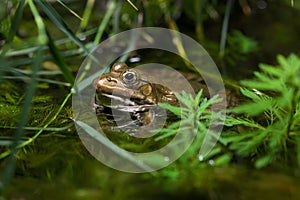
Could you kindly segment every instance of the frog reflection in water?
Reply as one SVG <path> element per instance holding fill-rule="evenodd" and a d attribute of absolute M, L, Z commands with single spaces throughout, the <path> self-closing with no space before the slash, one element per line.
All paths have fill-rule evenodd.
<path fill-rule="evenodd" d="M 111 110 L 116 110 L 121 113 L 123 112 L 130 113 L 132 120 L 126 124 L 125 122 L 124 126 L 133 125 L 140 126 L 149 124 L 157 114 L 150 111 L 157 106 L 158 102 L 171 104 L 172 105 L 178 104 L 178 101 L 173 91 L 166 87 L 165 86 L 147 81 L 145 76 L 137 70 L 131 69 L 124 63 L 119 62 L 113 65 L 109 73 L 103 74 L 93 82 L 97 92 L 95 102 L 95 107 L 97 115 L 104 115 L 108 116 L 111 114 Z"/>

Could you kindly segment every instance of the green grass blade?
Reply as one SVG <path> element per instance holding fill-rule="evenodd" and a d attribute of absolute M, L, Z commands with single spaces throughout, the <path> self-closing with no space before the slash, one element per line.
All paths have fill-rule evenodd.
<path fill-rule="evenodd" d="M 149 171 L 153 171 L 153 170 L 150 166 L 146 165 L 134 157 L 126 151 L 120 148 L 109 140 L 96 130 L 92 127 L 85 123 L 81 121 L 77 120 L 74 119 L 74 122 L 80 127 L 89 135 L 104 145 L 113 152 L 130 162 L 136 166 L 143 170 Z"/>
<path fill-rule="evenodd" d="M 75 80 L 72 74 L 68 68 L 68 66 L 64 60 L 62 56 L 56 47 L 51 36 L 47 30 L 48 40 L 48 44 L 50 51 L 54 58 L 61 71 L 63 74 L 63 75 L 70 84 L 73 85 Z"/>
<path fill-rule="evenodd" d="M 14 173 L 16 158 L 15 160 L 15 156 L 18 150 L 19 142 L 24 132 L 24 127 L 27 123 L 28 121 L 28 117 L 31 107 L 32 100 L 34 95 L 35 95 L 37 82 L 38 75 L 37 74 L 41 66 L 42 60 L 42 51 L 43 50 L 39 49 L 36 54 L 34 62 L 32 68 L 33 73 L 32 76 L 31 81 L 28 83 L 26 91 L 23 105 L 21 113 L 19 122 L 17 126 L 17 129 L 14 135 L 14 139 L 13 143 L 11 147 L 11 153 L 7 164 L 4 169 L 0 180 L 1 180 L 2 185 L 0 187 L 0 191 L 2 190 L 4 191 L 8 185 Z"/>
<path fill-rule="evenodd" d="M 221 33 L 220 47 L 220 51 L 219 53 L 221 57 L 222 58 L 223 58 L 225 51 L 226 42 L 228 27 L 229 21 L 231 10 L 233 4 L 233 0 L 228 0 L 226 5 L 226 9 L 225 14 L 223 21 Z"/>
<path fill-rule="evenodd" d="M 3 56 L 1 54 L 0 56 L 0 66 L 7 66 L 7 62 Z M 5 71 L 4 67 L 0 67 L 0 84 L 3 79 L 3 76 Z"/>
<path fill-rule="evenodd" d="M 45 1 L 36 0 L 35 2 L 36 2 L 43 11 L 51 20 L 58 28 L 62 31 L 76 44 L 81 48 L 82 48 L 87 55 L 89 53 L 89 51 L 73 33 L 65 23 L 63 20 L 63 19 L 49 3 Z"/>
<path fill-rule="evenodd" d="M 74 11 L 70 8 L 63 2 L 61 0 L 57 0 L 57 2 L 63 6 L 65 8 L 72 14 L 80 20 L 83 20 L 82 17 L 81 17 Z"/>
<path fill-rule="evenodd" d="M 114 11 L 116 7 L 116 3 L 113 1 L 111 1 L 109 5 L 109 7 L 100 25 L 99 26 L 97 33 L 94 40 L 94 44 L 97 45 L 98 45 L 102 37 L 104 31 L 107 26 L 107 25 L 109 21 L 109 20 L 114 12 Z"/>
<path fill-rule="evenodd" d="M 5 136 L 0 136 L 0 146 L 11 146 L 13 144 L 14 140 L 14 138 Z M 19 140 L 19 144 L 21 144 L 23 140 L 24 141 L 25 139 L 23 138 Z"/>
<path fill-rule="evenodd" d="M 95 0 L 87 0 L 86 6 L 84 10 L 82 20 L 80 24 L 80 31 L 86 29 L 86 28 L 88 24 L 88 22 L 90 18 L 92 11 L 93 8 L 95 3 Z"/>
<path fill-rule="evenodd" d="M 128 3 L 137 11 L 138 11 L 138 8 L 129 0 L 127 0 Z"/>
<path fill-rule="evenodd" d="M 41 78 L 37 78 L 37 81 L 42 82 L 53 84 L 66 86 L 69 87 L 71 86 L 70 83 L 63 82 L 59 81 L 57 81 L 50 79 Z M 3 76 L 2 79 L 5 80 L 5 79 L 8 80 L 15 80 L 30 81 L 31 78 L 26 76 Z"/>
<path fill-rule="evenodd" d="M 48 70 L 40 70 L 38 73 L 38 75 L 52 76 L 56 76 L 62 74 L 62 72 L 57 70 L 52 71 Z M 32 71 L 25 70 L 21 69 L 13 68 L 10 67 L 7 71 L 21 75 L 31 75 L 32 73 Z"/>
<path fill-rule="evenodd" d="M 24 127 L 24 130 L 34 131 L 38 131 L 42 130 L 45 131 L 49 131 L 56 132 L 63 131 L 69 128 L 74 124 L 72 123 L 63 127 L 46 127 L 48 128 L 42 127 Z M 12 129 L 16 129 L 18 127 L 4 126 L 0 126 L 0 128 Z M 1 140 L 1 135 L 0 137 L 0 142 Z M 11 138 L 10 136 L 9 138 Z"/>
<path fill-rule="evenodd" d="M 42 16 L 40 15 L 38 10 L 33 2 L 35 0 L 28 0 L 29 6 L 34 17 L 34 19 L 38 29 L 38 34 L 37 41 L 39 45 L 38 46 L 42 46 L 46 44 L 47 42 L 46 28 L 44 27 L 46 27 L 43 20 Z M 40 48 L 42 47 L 38 47 Z"/>
<path fill-rule="evenodd" d="M 8 37 L 8 41 L 7 41 L 8 43 L 12 41 L 16 33 L 19 26 L 20 22 L 22 18 L 24 8 L 25 0 L 20 0 L 18 7 L 14 16 L 12 20 L 10 29 Z"/>
<path fill-rule="evenodd" d="M 122 1 L 118 1 L 115 11 L 112 17 L 113 31 L 113 33 L 117 33 L 121 31 L 119 31 L 120 25 L 120 18 L 122 6 L 123 2 Z"/>

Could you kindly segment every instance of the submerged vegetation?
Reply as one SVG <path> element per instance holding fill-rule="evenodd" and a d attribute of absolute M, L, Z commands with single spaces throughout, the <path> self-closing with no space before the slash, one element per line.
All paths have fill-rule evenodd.
<path fill-rule="evenodd" d="M 161 193 L 168 197 L 173 197 L 178 193 L 215 198 L 223 196 L 212 192 L 218 187 L 229 190 L 221 184 L 230 182 L 227 177 L 213 170 L 219 169 L 225 174 L 236 174 L 235 167 L 271 170 L 281 173 L 299 177 L 300 167 L 300 61 L 298 49 L 294 47 L 300 28 L 294 24 L 289 28 L 285 23 L 289 21 L 294 23 L 294 19 L 277 17 L 271 24 L 269 10 L 265 8 L 270 5 L 270 12 L 274 12 L 274 7 L 279 6 L 281 12 L 288 12 L 299 15 L 299 3 L 285 0 L 270 2 L 260 0 L 248 1 L 219 1 L 197 0 L 123 1 L 119 0 L 99 1 L 90 0 L 82 1 L 7 0 L 0 2 L 0 166 L 0 191 L 9 198 L 30 198 L 34 189 L 36 199 L 51 199 L 64 197 L 74 199 L 94 199 L 111 197 L 112 191 L 115 198 L 131 197 L 139 191 L 152 194 L 151 188 L 157 189 L 155 199 Z M 240 104 L 228 110 L 221 136 L 209 129 L 210 124 L 217 126 L 223 125 L 223 111 L 215 112 L 210 109 L 213 104 L 217 104 L 221 99 L 216 96 L 210 99 L 203 98 L 202 89 L 195 97 L 184 92 L 176 96 L 182 104 L 181 108 L 163 103 L 159 105 L 176 115 L 180 120 L 171 121 L 152 138 L 143 140 L 133 139 L 128 134 L 112 133 L 108 138 L 120 147 L 137 152 L 154 149 L 169 142 L 179 130 L 191 133 L 195 136 L 193 143 L 180 158 L 169 166 L 152 174 L 146 174 L 139 176 L 123 174 L 106 168 L 93 160 L 81 143 L 74 128 L 74 122 L 79 123 L 72 116 L 70 97 L 77 88 L 72 88 L 75 80 L 74 76 L 85 56 L 89 54 L 93 48 L 106 38 L 122 31 L 142 26 L 160 26 L 183 32 L 195 39 L 205 47 L 226 76 L 245 80 L 226 81 L 231 85 L 237 86 L 240 91 Z M 134 56 L 140 56 L 140 60 L 164 59 L 173 65 L 175 59 L 142 52 L 133 52 Z M 207 134 L 211 135 L 213 149 L 205 157 L 201 153 L 201 146 Z M 252 15 L 255 23 L 248 27 L 253 29 L 270 24 L 267 30 L 256 30 L 255 35 L 245 25 Z M 202 170 L 217 176 L 211 179 L 221 181 L 216 184 L 208 181 L 208 177 Z M 133 158 L 125 154 L 130 163 L 145 166 Z M 177 69 L 189 70 L 184 61 L 181 66 L 173 66 Z M 127 181 L 131 181 L 137 188 L 127 189 Z M 272 43 L 277 43 L 281 45 L 274 49 Z M 113 143 L 107 143 L 100 137 L 99 141 L 108 145 Z M 249 78 L 254 68 L 254 78 Z M 83 129 L 89 129 L 85 124 L 81 124 Z M 99 134 L 95 129 L 90 134 Z M 298 179 L 292 182 L 299 186 Z M 239 183 L 234 182 L 234 188 L 238 187 Z M 274 36 L 269 33 L 275 28 Z M 264 12 L 269 14 L 263 20 Z M 275 62 L 275 54 L 280 54 Z M 206 184 L 198 183 L 198 178 Z M 210 195 L 204 194 L 203 189 Z M 115 151 L 121 155 L 122 151 Z"/>

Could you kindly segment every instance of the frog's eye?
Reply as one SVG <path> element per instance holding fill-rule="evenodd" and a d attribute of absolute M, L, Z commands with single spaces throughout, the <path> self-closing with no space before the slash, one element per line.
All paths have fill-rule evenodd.
<path fill-rule="evenodd" d="M 137 81 L 137 76 L 135 72 L 131 71 L 128 71 L 124 73 L 123 76 L 123 81 L 127 84 L 131 84 L 135 83 L 136 79 Z"/>

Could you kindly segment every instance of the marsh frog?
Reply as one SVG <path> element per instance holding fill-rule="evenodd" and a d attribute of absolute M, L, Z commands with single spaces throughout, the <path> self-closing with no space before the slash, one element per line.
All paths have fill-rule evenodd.
<path fill-rule="evenodd" d="M 114 120 L 124 121 L 121 126 L 129 125 L 122 118 L 116 119 L 116 112 L 112 113 L 112 111 L 117 111 L 121 116 L 125 113 L 130 113 L 131 123 L 137 126 L 146 125 L 150 123 L 160 113 L 151 112 L 158 107 L 158 102 L 171 104 L 172 105 L 177 105 L 178 101 L 173 91 L 162 84 L 155 83 L 148 80 L 147 76 L 157 76 L 158 73 L 164 73 L 163 70 L 156 71 L 152 71 L 148 74 L 144 74 L 134 68 L 130 68 L 124 63 L 118 62 L 113 65 L 108 73 L 103 74 L 94 81 L 94 85 L 96 89 L 96 95 L 94 107 L 96 111 L 97 115 L 113 116 Z M 201 81 L 195 80 L 193 81 L 198 83 L 193 88 L 197 91 L 203 88 L 203 96 L 209 98 L 209 93 L 205 83 L 201 83 Z M 164 79 L 171 79 L 172 84 L 180 84 L 175 77 L 174 77 Z"/>
<path fill-rule="evenodd" d="M 173 105 L 177 104 L 178 101 L 173 91 L 162 85 L 147 80 L 146 75 L 135 69 L 131 69 L 124 63 L 118 62 L 113 65 L 108 73 L 103 74 L 94 81 L 94 85 L 96 89 L 96 95 L 94 107 L 96 111 L 97 115 L 104 115 L 109 116 L 113 114 L 110 110 L 117 111 L 122 117 L 122 112 L 130 113 L 131 121 L 131 125 L 141 126 L 149 124 L 153 119 L 157 113 L 149 112 L 158 108 L 157 102 L 167 103 Z M 124 126 L 129 125 L 124 122 L 123 121 Z M 113 116 L 116 117 L 115 111 Z M 120 121 L 123 119 L 117 119 Z"/>

